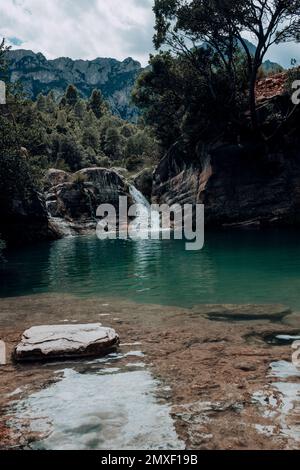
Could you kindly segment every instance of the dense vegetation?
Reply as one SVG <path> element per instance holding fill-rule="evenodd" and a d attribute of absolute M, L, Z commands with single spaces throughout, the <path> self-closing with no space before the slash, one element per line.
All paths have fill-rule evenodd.
<path fill-rule="evenodd" d="M 76 88 L 72 84 L 68 87 L 63 97 L 57 102 L 51 92 L 45 96 L 40 94 L 34 102 L 24 97 L 20 85 L 7 82 L 7 68 L 6 58 L 8 49 L 3 41 L 0 45 L 0 78 L 7 83 L 7 104 L 0 107 L 0 199 L 1 207 L 6 207 L 13 194 L 20 194 L 23 200 L 31 187 L 38 188 L 44 174 L 48 168 L 56 168 L 74 172 L 83 168 L 97 166 L 109 168 L 114 167 L 126 168 L 130 172 L 135 172 L 147 165 L 150 166 L 159 160 L 160 149 L 151 131 L 141 123 L 136 125 L 123 120 L 113 115 L 99 90 L 94 90 L 89 99 L 82 99 Z M 4 248 L 0 242 L 0 251 Z"/>
<path fill-rule="evenodd" d="M 146 160 L 156 161 L 159 149 L 149 131 L 142 126 L 133 125 L 114 116 L 110 112 L 99 91 L 95 90 L 89 100 L 82 100 L 74 86 L 69 86 L 64 96 L 60 102 L 56 103 L 51 91 L 47 96 L 39 95 L 36 102 L 28 101 L 17 95 L 10 95 L 6 112 L 0 113 L 1 145 L 0 149 L 1 155 L 8 155 L 17 154 L 21 151 L 35 170 L 41 170 L 52 167 L 75 171 L 82 168 L 92 166 L 122 166 L 134 171 Z"/>

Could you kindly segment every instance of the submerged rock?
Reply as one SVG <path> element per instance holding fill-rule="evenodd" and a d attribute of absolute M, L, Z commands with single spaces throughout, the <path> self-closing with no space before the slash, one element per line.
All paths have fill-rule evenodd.
<path fill-rule="evenodd" d="M 265 320 L 273 320 L 278 321 L 286 317 L 292 313 L 291 309 L 282 305 L 233 305 L 227 304 L 229 305 L 205 305 L 195 306 L 192 310 L 192 315 L 198 314 L 203 315 L 209 319 L 222 321 L 226 320 L 241 321 L 256 320 L 260 319 Z"/>
<path fill-rule="evenodd" d="M 294 312 L 294 313 L 285 318 L 284 321 L 285 324 L 290 326 L 292 327 L 299 328 L 300 331 L 300 312 Z"/>
<path fill-rule="evenodd" d="M 15 349 L 15 359 L 19 361 L 43 360 L 52 359 L 62 359 L 72 357 L 80 357 L 104 355 L 114 349 L 119 345 L 119 336 L 113 329 L 104 327 L 99 323 L 94 324 L 72 325 L 48 325 L 32 327 L 23 333 L 22 339 Z"/>

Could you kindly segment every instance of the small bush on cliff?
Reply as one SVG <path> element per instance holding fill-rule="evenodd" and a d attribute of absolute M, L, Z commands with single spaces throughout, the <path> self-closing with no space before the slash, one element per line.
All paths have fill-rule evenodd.
<path fill-rule="evenodd" d="M 112 164 L 111 160 L 106 156 L 97 156 L 96 158 L 96 162 L 97 166 L 104 168 L 110 168 Z"/>
<path fill-rule="evenodd" d="M 300 67 L 296 67 L 289 70 L 288 69 L 287 75 L 287 79 L 285 85 L 285 89 L 287 93 L 291 94 L 296 90 L 294 89 L 293 88 L 293 83 L 300 80 Z"/>

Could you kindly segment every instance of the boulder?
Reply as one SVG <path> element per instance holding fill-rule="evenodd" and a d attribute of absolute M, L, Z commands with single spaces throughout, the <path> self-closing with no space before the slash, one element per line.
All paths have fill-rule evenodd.
<path fill-rule="evenodd" d="M 2 365 L 6 365 L 6 346 L 5 342 L 0 339 L 0 366 Z"/>
<path fill-rule="evenodd" d="M 53 187 L 66 182 L 70 181 L 71 175 L 68 173 L 62 170 L 56 169 L 49 169 L 46 173 L 43 181 L 44 187 L 46 191 Z"/>
<path fill-rule="evenodd" d="M 83 169 L 70 176 L 69 180 L 50 188 L 46 196 L 46 202 L 49 213 L 52 217 L 60 218 L 75 222 L 86 222 L 95 221 L 96 213 L 97 209 L 100 204 L 111 204 L 118 210 L 120 196 L 128 196 L 130 199 L 129 187 L 125 180 L 116 172 L 105 168 L 96 167 L 92 168 Z"/>
<path fill-rule="evenodd" d="M 292 313 L 291 309 L 282 305 L 273 305 L 269 304 L 263 305 L 229 305 L 201 305 L 193 307 L 191 311 L 192 316 L 198 315 L 202 315 L 211 320 L 222 321 L 227 320 L 238 321 L 261 320 L 279 321 L 286 317 Z"/>
<path fill-rule="evenodd" d="M 25 361 L 59 359 L 94 356 L 102 356 L 115 349 L 119 344 L 119 336 L 113 329 L 104 327 L 99 323 L 95 324 L 69 325 L 52 325 L 36 326 L 31 328 L 24 332 L 21 341 L 16 347 L 14 355 L 17 361 Z"/>

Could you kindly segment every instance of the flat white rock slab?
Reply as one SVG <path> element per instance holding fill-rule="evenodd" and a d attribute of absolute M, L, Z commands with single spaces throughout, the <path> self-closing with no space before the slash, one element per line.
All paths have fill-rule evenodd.
<path fill-rule="evenodd" d="M 113 329 L 104 327 L 99 323 L 94 324 L 83 324 L 79 325 L 75 324 L 53 325 L 36 326 L 24 331 L 21 341 L 17 346 L 15 350 L 15 359 L 19 361 L 34 360 L 61 359 L 73 357 L 99 356 L 104 355 L 114 349 L 119 345 L 119 336 Z"/>

